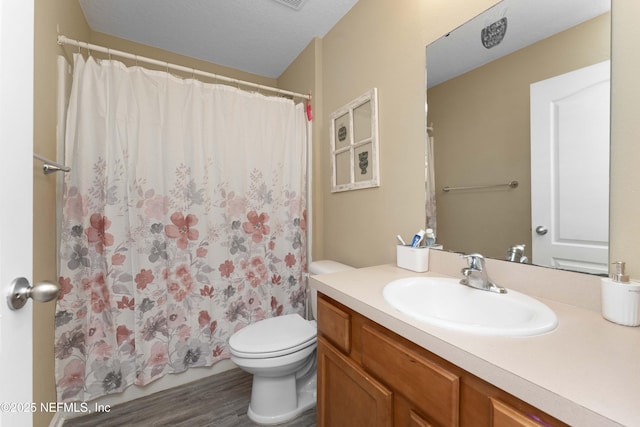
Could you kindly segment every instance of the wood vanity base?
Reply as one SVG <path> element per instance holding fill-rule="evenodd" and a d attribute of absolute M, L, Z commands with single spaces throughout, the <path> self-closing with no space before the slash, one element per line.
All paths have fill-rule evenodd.
<path fill-rule="evenodd" d="M 469 427 L 493 426 L 504 427 L 568 426 L 556 419 L 385 328 L 323 294 L 318 293 L 318 410 L 317 423 L 319 427 L 405 426 L 416 427 L 458 426 Z"/>

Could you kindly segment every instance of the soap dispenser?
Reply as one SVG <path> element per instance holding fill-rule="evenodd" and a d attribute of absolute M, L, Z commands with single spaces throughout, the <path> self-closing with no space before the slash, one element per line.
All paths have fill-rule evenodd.
<path fill-rule="evenodd" d="M 625 262 L 619 261 L 612 264 L 615 268 L 615 272 L 612 273 L 609 278 L 603 278 L 601 284 L 601 294 L 602 314 L 604 318 L 612 322 L 627 326 L 640 326 L 640 283 L 629 280 L 629 276 L 625 272 Z"/>

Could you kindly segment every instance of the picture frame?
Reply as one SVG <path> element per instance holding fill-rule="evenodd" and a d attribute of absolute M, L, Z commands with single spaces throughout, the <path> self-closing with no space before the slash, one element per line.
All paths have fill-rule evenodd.
<path fill-rule="evenodd" d="M 339 192 L 380 186 L 379 163 L 377 88 L 372 89 L 330 114 L 331 166 L 331 192 Z"/>

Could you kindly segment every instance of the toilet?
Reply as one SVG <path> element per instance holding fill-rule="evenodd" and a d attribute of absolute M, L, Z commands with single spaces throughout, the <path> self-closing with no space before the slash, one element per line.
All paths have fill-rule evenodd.
<path fill-rule="evenodd" d="M 254 422 L 267 425 L 283 423 L 296 417 L 316 405 L 316 351 L 317 329 L 315 320 L 307 320 L 297 314 L 290 314 L 258 321 L 236 332 L 230 337 L 229 344 L 232 362 L 245 371 L 253 374 L 252 393 L 247 415 Z M 354 269 L 351 267 L 331 260 L 313 261 L 309 267 L 310 276 Z M 317 292 L 311 288 L 310 296 L 313 316 L 317 314 Z"/>

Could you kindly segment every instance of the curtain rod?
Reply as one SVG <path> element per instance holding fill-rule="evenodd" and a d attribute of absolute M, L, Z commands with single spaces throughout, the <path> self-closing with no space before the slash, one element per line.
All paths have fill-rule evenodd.
<path fill-rule="evenodd" d="M 84 48 L 90 51 L 95 51 L 147 63 L 164 67 L 175 70 L 231 83 L 238 85 L 248 86 L 260 90 L 274 92 L 280 95 L 285 95 L 310 100 L 311 94 L 302 94 L 259 84 L 219 75 L 183 66 L 130 53 L 71 39 L 63 35 L 58 35 L 57 42 L 60 45 L 71 45 L 80 48 Z"/>

